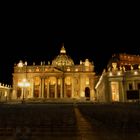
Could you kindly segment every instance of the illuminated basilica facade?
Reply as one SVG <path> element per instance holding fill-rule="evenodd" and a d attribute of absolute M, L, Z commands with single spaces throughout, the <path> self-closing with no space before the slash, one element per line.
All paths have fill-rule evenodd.
<path fill-rule="evenodd" d="M 36 66 L 34 62 L 33 65 L 27 65 L 27 62 L 24 62 L 20 61 L 17 65 L 16 63 L 14 67 L 13 80 L 13 89 L 12 98 L 15 99 L 27 99 L 25 100 L 32 99 L 52 99 L 50 100 L 57 99 L 73 99 L 80 100 L 78 99 L 84 100 L 88 99 L 89 100 L 95 100 L 95 93 L 94 89 L 95 85 L 94 76 L 95 78 L 94 68 L 94 64 L 87 59 L 86 58 L 84 62 L 80 60 L 80 64 L 76 65 L 75 65 L 73 60 L 66 53 L 64 46 L 63 45 L 60 51 L 60 54 L 54 58 L 51 63 L 49 61 L 47 65 L 46 66 L 45 62 L 41 62 L 41 64 Z"/>

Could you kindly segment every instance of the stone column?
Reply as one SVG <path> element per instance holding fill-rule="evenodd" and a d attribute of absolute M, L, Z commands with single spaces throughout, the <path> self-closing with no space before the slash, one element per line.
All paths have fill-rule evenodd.
<path fill-rule="evenodd" d="M 64 83 L 63 87 L 64 95 L 63 93 L 65 99 L 67 97 L 66 94 L 66 87 Z"/>
<path fill-rule="evenodd" d="M 118 81 L 118 89 L 119 101 L 120 102 L 123 100 L 122 93 L 121 81 Z"/>
<path fill-rule="evenodd" d="M 39 93 L 39 98 L 43 97 L 42 96 L 42 78 L 40 78 L 40 82 Z"/>
<path fill-rule="evenodd" d="M 126 79 L 123 84 L 123 88 L 124 96 L 124 102 L 127 102 L 127 88 L 128 90 L 127 86 L 128 82 L 127 84 Z"/>
<path fill-rule="evenodd" d="M 133 90 L 137 89 L 136 88 L 135 81 L 133 81 Z"/>
<path fill-rule="evenodd" d="M 71 88 L 72 94 L 72 98 L 74 98 L 74 78 L 72 78 L 72 88 L 71 86 L 72 90 Z"/>
<path fill-rule="evenodd" d="M 112 88 L 111 88 L 111 81 L 108 82 L 108 85 L 106 86 L 107 87 L 106 89 L 106 92 L 105 93 L 108 93 L 108 95 L 106 94 L 107 95 L 107 100 L 106 100 L 107 102 L 112 102 Z M 108 86 L 108 87 L 107 87 Z"/>
<path fill-rule="evenodd" d="M 82 79 L 83 81 L 82 77 L 83 78 L 81 74 L 80 73 L 79 80 L 79 98 L 81 98 L 82 86 Z"/>
<path fill-rule="evenodd" d="M 31 82 L 32 80 L 31 85 L 31 98 L 35 97 L 34 96 L 34 80 L 32 78 Z"/>
<path fill-rule="evenodd" d="M 60 91 L 60 98 L 63 98 L 63 79 L 61 77 L 60 82 L 60 88 L 61 86 Z"/>
<path fill-rule="evenodd" d="M 44 78 L 42 78 L 41 86 L 42 84 L 41 88 L 42 86 L 42 91 L 41 89 L 42 93 L 42 98 L 44 98 Z"/>
<path fill-rule="evenodd" d="M 66 89 L 65 84 L 65 80 L 64 76 L 62 80 L 63 82 L 63 97 L 66 98 Z"/>
<path fill-rule="evenodd" d="M 49 90 L 49 82 L 48 80 L 47 87 L 47 99 L 49 99 L 49 93 L 50 95 Z"/>
<path fill-rule="evenodd" d="M 56 78 L 55 91 L 55 98 L 57 98 L 57 89 L 58 79 Z"/>
<path fill-rule="evenodd" d="M 21 87 L 21 97 L 20 98 L 21 98 L 21 100 L 23 99 L 23 96 L 25 96 L 25 93 L 24 93 L 25 91 L 24 91 L 24 87 Z M 24 95 L 23 95 L 24 94 Z"/>

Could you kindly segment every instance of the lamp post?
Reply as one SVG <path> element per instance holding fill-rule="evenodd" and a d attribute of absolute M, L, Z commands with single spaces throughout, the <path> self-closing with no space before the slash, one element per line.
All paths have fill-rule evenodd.
<path fill-rule="evenodd" d="M 18 83 L 18 86 L 22 88 L 22 104 L 24 102 L 25 96 L 24 98 L 25 94 L 24 96 L 25 92 L 24 94 L 25 90 L 25 88 L 26 90 L 28 86 L 29 88 L 30 84 L 27 80 L 28 79 L 23 79 L 22 81 Z"/>
<path fill-rule="evenodd" d="M 24 102 L 24 95 L 25 97 L 24 93 L 26 88 L 30 86 L 30 84 L 27 80 L 27 63 L 26 61 L 24 65 L 23 63 L 20 59 L 20 63 L 19 61 L 18 66 L 22 71 L 21 67 L 22 69 L 25 65 L 25 76 L 26 78 L 22 80 L 22 81 L 18 83 L 18 86 L 22 88 L 22 102 Z"/>

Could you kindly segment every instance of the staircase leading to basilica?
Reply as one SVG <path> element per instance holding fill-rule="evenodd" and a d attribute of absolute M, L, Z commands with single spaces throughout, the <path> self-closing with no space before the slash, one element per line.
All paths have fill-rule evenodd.
<path fill-rule="evenodd" d="M 76 139 L 81 140 L 81 138 L 86 136 L 87 138 L 87 134 L 93 137 L 94 136 L 90 134 L 94 133 L 92 127 L 80 113 L 77 108 L 75 104 L 64 104 L 59 104 L 11 104 L 4 104 L 0 106 L 0 138 L 2 138 L 2 140 L 27 139 L 34 140 L 39 139 L 46 140 L 46 138 L 52 140 L 58 139 L 59 140 L 74 140 Z"/>
<path fill-rule="evenodd" d="M 110 126 L 112 122 L 116 122 L 113 119 L 107 120 L 109 114 L 102 114 L 105 110 L 112 109 L 108 112 L 113 113 L 114 108 L 118 113 L 122 110 L 117 109 L 119 106 L 124 107 L 123 105 L 119 105 L 118 107 L 114 107 L 110 104 L 107 108 L 105 105 L 100 105 L 96 104 L 96 105 L 90 103 L 72 103 L 62 103 L 28 104 L 27 103 L 23 104 L 0 104 L 0 139 L 3 140 L 47 140 L 85 140 L 106 140 L 110 139 L 114 140 L 119 139 L 125 136 L 128 140 L 132 139 L 135 140 L 136 136 L 140 138 L 138 131 L 140 125 L 136 126 L 134 131 L 136 131 L 135 135 L 123 134 L 120 135 L 121 130 L 125 130 L 124 125 L 122 126 L 118 120 L 117 128 L 119 125 L 119 133 L 114 133 L 113 128 L 109 131 L 108 127 L 103 124 L 105 117 L 107 122 Z M 134 109 L 133 105 L 128 107 L 131 109 Z M 99 122 L 98 118 L 103 120 Z M 138 123 L 139 118 L 137 118 Z M 127 126 L 129 124 L 126 124 L 126 128 Z M 126 107 L 125 110 L 126 113 Z"/>

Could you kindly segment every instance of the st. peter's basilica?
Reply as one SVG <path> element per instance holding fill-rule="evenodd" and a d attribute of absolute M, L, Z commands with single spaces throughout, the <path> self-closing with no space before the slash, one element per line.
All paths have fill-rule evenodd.
<path fill-rule="evenodd" d="M 80 60 L 78 65 L 74 63 L 73 59 L 69 56 L 66 54 L 66 50 L 63 45 L 62 47 L 59 54 L 52 61 L 52 62 L 48 61 L 46 65 L 46 62 L 41 62 L 40 65 L 36 65 L 34 62 L 33 65 L 28 65 L 27 62 L 20 61 L 17 65 L 16 63 L 14 67 L 13 80 L 13 89 L 12 98 L 15 99 L 68 99 L 84 99 L 94 100 L 95 98 L 94 83 L 95 85 L 94 76 L 95 78 L 94 68 L 94 64 L 87 59 L 86 58 L 84 62 Z"/>

